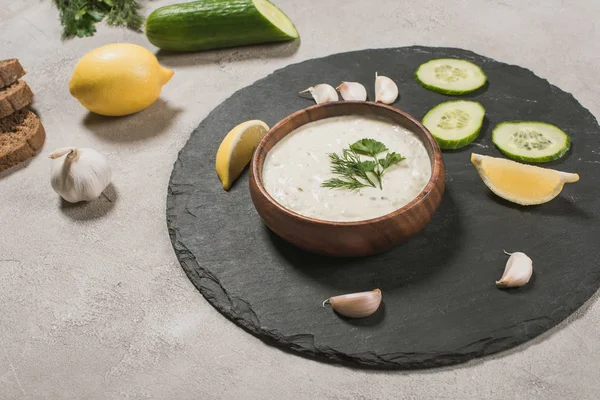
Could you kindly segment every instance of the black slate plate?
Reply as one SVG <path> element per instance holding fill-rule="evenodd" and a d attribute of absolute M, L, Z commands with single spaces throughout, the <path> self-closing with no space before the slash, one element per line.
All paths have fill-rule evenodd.
<path fill-rule="evenodd" d="M 509 65 L 463 50 L 446 48 L 408 47 L 342 53 L 289 66 L 241 90 L 217 107 L 194 131 L 175 164 L 169 187 L 167 206 L 167 221 L 175 252 L 189 278 L 214 307 L 231 320 L 262 339 L 300 353 L 324 359 L 383 368 L 422 368 L 457 363 L 517 346 L 551 328 L 583 304 L 600 286 L 600 223 L 600 129 L 594 117 L 571 96 L 521 67 Z M 250 200 L 246 173 L 228 193 L 222 190 L 214 171 L 215 155 L 223 136 L 238 123 L 251 119 L 262 119 L 271 126 L 286 115 L 313 104 L 295 93 L 317 83 L 339 84 L 342 80 L 364 82 L 372 99 L 375 70 L 397 81 L 401 96 L 394 105 L 420 119 L 431 107 L 450 98 L 421 88 L 411 76 L 419 64 L 441 56 L 463 58 L 479 64 L 489 77 L 489 84 L 477 93 L 462 98 L 476 99 L 486 107 L 487 114 L 482 133 L 475 143 L 459 151 L 443 153 L 448 173 L 446 193 L 438 212 L 426 229 L 398 248 L 380 256 L 358 259 L 329 259 L 301 251 L 274 235 L 262 224 Z M 491 143 L 491 130 L 498 122 L 511 119 L 545 121 L 558 125 L 574 138 L 572 150 L 552 167 L 581 174 L 581 182 L 566 186 L 559 198 L 541 206 L 522 208 L 499 199 L 486 188 L 469 161 L 471 152 L 501 156 Z M 377 288 L 382 289 L 384 304 L 374 316 L 359 320 L 342 319 L 320 303 L 333 295 Z M 526 252 L 534 261 L 534 276 L 527 287 L 504 291 L 496 289 L 494 281 L 500 277 L 507 259 L 502 250 Z"/>

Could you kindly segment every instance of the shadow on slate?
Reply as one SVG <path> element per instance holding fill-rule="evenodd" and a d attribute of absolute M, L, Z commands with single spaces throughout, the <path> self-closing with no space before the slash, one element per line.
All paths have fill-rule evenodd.
<path fill-rule="evenodd" d="M 299 273 L 336 290 L 341 290 L 340 294 L 361 291 L 378 287 L 385 293 L 390 290 L 395 290 L 422 280 L 444 268 L 457 250 L 462 247 L 460 241 L 463 236 L 458 211 L 453 201 L 451 192 L 447 191 L 433 220 L 424 230 L 392 251 L 384 254 L 360 258 L 338 258 L 322 256 L 302 250 L 287 242 L 265 227 L 275 250 L 282 258 L 281 262 L 297 269 Z"/>
<path fill-rule="evenodd" d="M 213 110 L 192 134 L 175 163 L 168 190 L 167 221 L 174 250 L 186 274 L 203 295 L 220 313 L 266 342 L 308 357 L 364 367 L 406 369 L 449 365 L 512 348 L 552 328 L 588 300 L 600 285 L 600 260 L 596 249 L 600 235 L 600 185 L 600 129 L 595 118 L 572 97 L 526 69 L 508 65 L 461 49 L 414 47 L 341 53 L 285 67 L 239 91 Z M 299 91 L 322 81 L 336 86 L 342 81 L 359 81 L 366 85 L 372 100 L 375 70 L 397 81 L 401 95 L 395 106 L 419 118 L 437 104 L 454 98 L 423 89 L 411 77 L 420 63 L 441 57 L 463 58 L 481 65 L 490 80 L 486 89 L 464 97 L 480 101 L 486 109 L 486 123 L 477 141 L 462 150 L 443 153 L 447 171 L 447 190 L 437 214 L 424 230 L 391 252 L 366 258 L 338 259 L 321 257 L 299 250 L 272 234 L 260 221 L 249 196 L 247 172 L 240 178 L 229 192 L 223 191 L 214 171 L 215 155 L 223 135 L 240 122 L 259 118 L 271 126 L 287 115 L 313 103 L 296 95 Z M 570 134 L 574 144 L 569 154 L 551 166 L 562 170 L 579 172 L 582 181 L 566 186 L 560 197 L 545 205 L 525 208 L 510 204 L 490 194 L 469 160 L 471 151 L 501 157 L 491 142 L 491 131 L 502 120 L 538 120 L 556 124 Z M 333 295 L 382 288 L 384 308 L 365 320 L 345 320 L 321 303 Z M 534 278 L 528 286 L 512 290 L 498 290 L 494 283 L 502 274 L 507 257 L 502 250 L 526 252 L 534 261 Z"/>

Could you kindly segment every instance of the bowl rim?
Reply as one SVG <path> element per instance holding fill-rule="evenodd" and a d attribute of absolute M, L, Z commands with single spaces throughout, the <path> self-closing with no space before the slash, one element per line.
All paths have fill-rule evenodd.
<path fill-rule="evenodd" d="M 418 120 L 408 113 L 390 105 L 368 101 L 336 101 L 309 106 L 288 115 L 272 126 L 259 143 L 253 155 L 251 163 L 251 174 L 250 178 L 254 181 L 259 192 L 278 210 L 304 222 L 316 225 L 346 227 L 363 226 L 381 222 L 401 215 L 423 202 L 436 187 L 438 181 L 442 175 L 442 171 L 444 167 L 441 149 L 430 131 Z M 404 206 L 382 216 L 368 219 L 352 221 L 332 221 L 305 216 L 283 206 L 272 197 L 263 185 L 262 178 L 262 169 L 259 169 L 257 160 L 259 155 L 263 151 L 269 136 L 276 130 L 300 114 L 319 108 L 337 107 L 347 103 L 354 104 L 363 104 L 370 107 L 379 107 L 400 115 L 411 121 L 424 133 L 425 137 L 432 147 L 433 151 L 430 157 L 432 164 L 431 176 L 427 184 L 419 194 Z M 328 117 L 309 121 L 308 123 L 328 118 Z M 350 113 L 345 115 L 362 115 Z"/>

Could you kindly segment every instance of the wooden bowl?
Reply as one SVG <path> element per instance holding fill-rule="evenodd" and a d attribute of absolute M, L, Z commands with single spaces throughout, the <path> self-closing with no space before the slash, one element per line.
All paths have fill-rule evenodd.
<path fill-rule="evenodd" d="M 420 122 L 408 114 L 396 108 L 378 103 L 366 102 L 345 101 L 316 105 L 296 112 L 285 118 L 272 127 L 259 144 L 253 156 L 250 171 L 250 190 L 253 203 L 258 213 L 266 225 L 280 237 L 305 250 L 329 256 L 364 256 L 383 252 L 403 242 L 422 229 L 428 224 L 439 205 L 445 188 L 445 169 L 440 149 L 434 138 Z M 410 130 L 422 139 L 431 161 L 432 176 L 423 191 L 407 205 L 386 215 L 372 219 L 348 222 L 325 221 L 304 216 L 284 207 L 271 197 L 262 183 L 262 169 L 267 154 L 279 140 L 299 127 L 313 121 L 341 115 L 359 115 L 383 117 Z"/>

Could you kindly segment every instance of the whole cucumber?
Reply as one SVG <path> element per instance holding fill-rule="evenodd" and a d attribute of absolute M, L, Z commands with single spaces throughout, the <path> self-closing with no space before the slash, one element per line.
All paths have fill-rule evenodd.
<path fill-rule="evenodd" d="M 156 10 L 149 15 L 146 22 L 146 36 L 150 42 L 161 49 L 176 51 L 196 51 L 253 44 L 291 40 L 298 38 L 298 33 L 292 21 L 280 10 L 267 0 L 204 0 L 187 3 L 177 4 L 163 7 Z"/>

